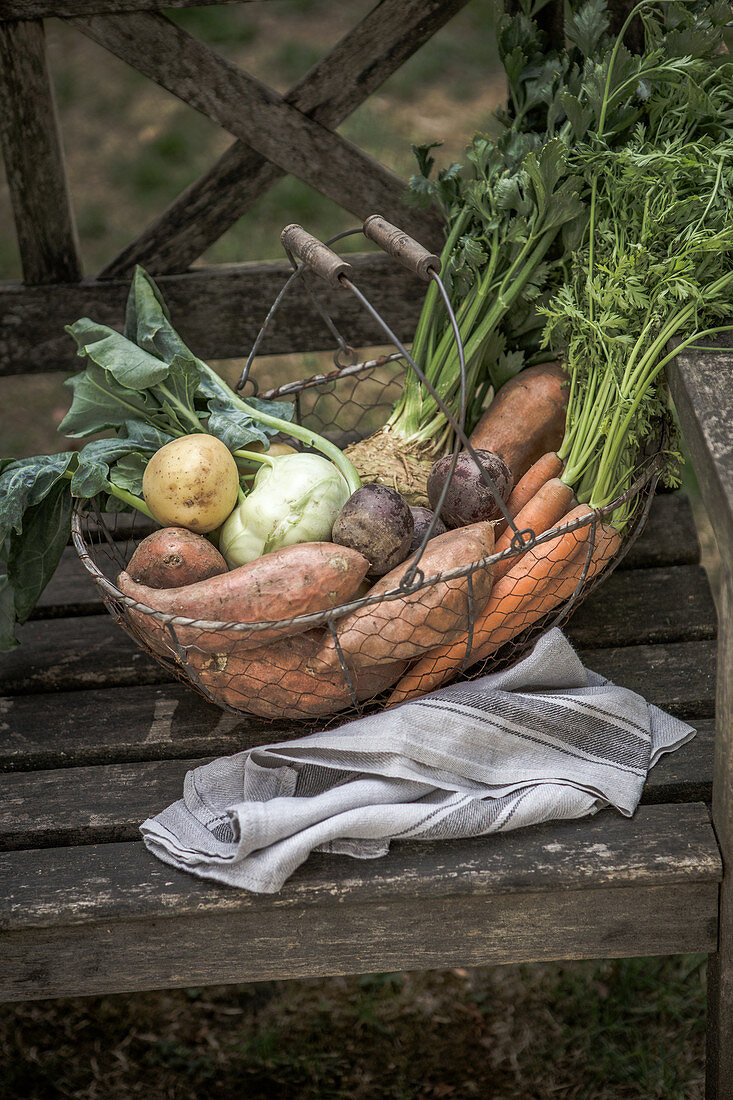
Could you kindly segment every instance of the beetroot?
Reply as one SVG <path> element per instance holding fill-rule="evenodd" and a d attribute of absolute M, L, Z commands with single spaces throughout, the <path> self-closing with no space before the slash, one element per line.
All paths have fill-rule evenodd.
<path fill-rule="evenodd" d="M 500 507 L 469 452 L 462 452 L 458 456 L 443 505 L 440 510 L 441 517 L 449 528 L 455 528 L 482 521 L 498 520 L 503 516 Z M 513 476 L 507 464 L 500 456 L 486 450 L 476 450 L 476 455 L 483 471 L 491 480 L 497 492 L 505 502 L 513 489 Z M 431 508 L 436 509 L 451 467 L 452 455 L 447 455 L 435 462 L 428 477 L 427 491 Z"/>

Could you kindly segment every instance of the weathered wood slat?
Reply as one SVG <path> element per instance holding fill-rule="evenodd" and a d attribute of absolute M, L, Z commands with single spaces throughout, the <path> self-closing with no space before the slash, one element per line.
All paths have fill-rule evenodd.
<path fill-rule="evenodd" d="M 46 62 L 44 28 L 40 20 L 0 24 L 0 136 L 15 220 L 24 281 L 29 284 L 46 284 L 59 281 L 74 281 L 82 277 L 74 220 L 70 205 L 54 96 Z"/>
<path fill-rule="evenodd" d="M 12 850 L 137 840 L 140 822 L 182 797 L 185 772 L 213 759 L 217 754 L 188 760 L 180 748 L 177 759 L 81 767 L 6 774 L 3 779 L 3 800 L 0 806 L 0 850 Z M 682 749 L 665 757 L 650 773 L 642 801 L 647 804 L 709 800 L 712 786 L 713 724 L 710 719 L 701 721 L 698 737 Z M 231 743 L 228 752 L 240 751 L 257 743 L 250 735 L 241 743 Z M 271 740 L 266 731 L 261 731 L 259 741 Z"/>
<path fill-rule="evenodd" d="M 0 0 L 0 20 L 42 18 L 52 16 L 60 17 L 166 9 L 251 2 L 251 0 Z"/>
<path fill-rule="evenodd" d="M 619 573 L 634 568 L 655 568 L 693 564 L 699 560 L 699 545 L 688 499 L 681 494 L 669 494 L 655 499 L 646 529 L 619 565 Z M 56 572 L 39 599 L 33 618 L 43 618 L 102 613 L 103 604 L 97 588 L 72 547 L 68 547 L 64 552 Z M 709 599 L 703 590 L 700 604 L 711 610 Z M 703 629 L 709 630 L 709 620 Z M 701 578 L 697 577 L 696 588 Z"/>
<path fill-rule="evenodd" d="M 174 323 L 188 345 L 203 359 L 247 356 L 270 306 L 293 270 L 285 263 L 222 265 L 156 279 L 169 305 Z M 72 340 L 64 331 L 64 326 L 85 315 L 121 330 L 130 280 L 104 280 L 26 289 L 18 283 L 0 283 L 0 375 L 81 369 Z M 357 284 L 402 340 L 411 339 L 424 296 L 424 284 L 401 269 L 390 258 L 380 255 L 349 256 Z M 276 319 L 263 344 L 263 355 L 334 349 L 334 341 L 303 287 L 294 287 L 286 300 L 286 310 Z M 321 285 L 318 293 L 340 331 L 356 347 L 383 344 L 385 336 L 350 293 Z"/>
<path fill-rule="evenodd" d="M 324 126 L 334 129 L 387 78 L 464 5 L 464 0 L 380 0 L 372 11 L 321 60 L 283 96 L 286 102 Z M 153 273 L 183 271 L 225 232 L 284 173 L 242 141 L 234 142 L 213 166 L 189 187 L 100 273 L 100 278 L 128 274 L 137 262 Z"/>
<path fill-rule="evenodd" d="M 684 493 L 676 492 L 657 495 L 652 505 L 645 529 L 633 544 L 619 565 L 618 569 L 645 568 L 672 565 L 697 564 L 700 560 L 700 546 L 690 502 Z"/>
<path fill-rule="evenodd" d="M 297 110 L 270 88 L 245 73 L 161 15 L 143 13 L 132 15 L 93 16 L 71 20 L 81 31 L 249 145 L 285 172 L 289 171 L 362 220 L 376 210 L 418 237 L 440 238 L 439 222 L 435 215 L 417 212 L 403 205 L 407 186 L 398 176 L 351 143 Z"/>
<path fill-rule="evenodd" d="M 715 611 L 707 579 L 701 567 L 683 566 L 659 570 L 628 571 L 610 576 L 574 613 L 565 628 L 572 643 L 582 647 L 631 646 L 641 641 L 655 643 L 714 638 L 716 627 Z M 32 620 L 18 631 L 22 645 L 4 658 L 0 666 L 0 690 L 6 694 L 74 689 L 115 684 L 159 683 L 170 677 L 107 616 L 80 616 L 73 619 Z M 668 603 L 666 596 L 673 589 L 675 597 Z"/>
<path fill-rule="evenodd" d="M 113 687 L 44 695 L 19 696 L 0 698 L 0 770 L 41 769 L 182 757 L 217 756 L 305 733 L 311 728 L 304 723 L 273 723 L 221 711 L 183 684 L 126 686 L 123 692 Z M 715 701 L 715 643 L 709 641 L 650 647 L 637 646 L 620 649 L 581 651 L 586 664 L 615 682 L 638 692 L 657 706 L 696 723 L 713 716 Z M 659 766 L 674 784 L 673 757 Z M 696 763 L 694 783 L 704 770 L 702 761 Z"/>
<path fill-rule="evenodd" d="M 275 896 L 263 896 L 219 886 L 165 866 L 137 843 L 121 843 L 3 853 L 0 857 L 0 926 L 5 931 L 87 922 L 161 918 L 170 913 L 224 914 L 291 911 L 340 909 L 359 901 L 381 901 L 483 894 L 520 894 L 561 890 L 570 892 L 592 888 L 711 882 L 719 880 L 722 867 L 705 805 L 642 806 L 630 820 L 609 809 L 587 820 L 556 822 L 503 834 L 452 841 L 395 843 L 386 857 L 365 861 L 314 853 Z"/>
<path fill-rule="evenodd" d="M 587 666 L 615 682 L 637 692 L 649 701 L 682 718 L 695 719 L 712 717 L 715 712 L 715 697 L 717 642 L 709 640 L 665 645 L 639 645 L 579 652 Z"/>
<path fill-rule="evenodd" d="M 614 572 L 574 611 L 566 629 L 576 646 L 599 647 L 630 645 L 643 641 L 653 643 L 714 637 L 717 628 L 714 602 L 705 570 L 700 565 Z"/>
<path fill-rule="evenodd" d="M 488 892 L 426 901 L 409 897 L 397 904 L 379 902 L 281 911 L 275 916 L 271 910 L 222 915 L 180 916 L 150 921 L 102 922 L 3 935 L 3 965 L 0 977 L 0 999 L 7 1001 L 345 974 L 573 959 L 607 958 L 711 951 L 716 941 L 718 883 L 707 882 L 644 888 L 638 886 L 505 895 Z M 97 867 L 88 865 L 77 870 L 94 876 Z M 341 866 L 330 871 L 339 877 Z"/>
<path fill-rule="evenodd" d="M 731 369 L 733 364 L 733 348 L 720 351 L 681 355 L 670 364 L 670 387 L 704 500 L 720 552 L 729 569 L 733 569 L 733 434 L 730 427 L 733 422 L 733 388 L 730 384 Z"/>

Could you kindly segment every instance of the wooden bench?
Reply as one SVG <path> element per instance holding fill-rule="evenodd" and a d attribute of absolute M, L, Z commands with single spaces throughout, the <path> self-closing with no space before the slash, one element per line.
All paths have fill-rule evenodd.
<path fill-rule="evenodd" d="M 21 629 L 22 648 L 0 660 L 0 756 L 4 793 L 0 814 L 0 999 L 15 1000 L 279 978 L 520 961 L 709 952 L 710 1025 L 708 1095 L 733 1098 L 733 885 L 723 870 L 732 856 L 733 473 L 731 352 L 681 360 L 672 371 L 673 392 L 720 547 L 723 567 L 720 634 L 688 503 L 680 494 L 656 498 L 647 531 L 615 574 L 573 615 L 567 630 L 588 665 L 696 725 L 698 738 L 652 770 L 641 808 L 630 821 L 609 810 L 593 817 L 470 842 L 396 844 L 387 858 L 367 863 L 316 855 L 274 897 L 259 897 L 204 883 L 155 861 L 138 840 L 138 823 L 180 795 L 185 770 L 202 760 L 296 732 L 221 712 L 178 683 L 133 645 L 107 615 L 70 547 L 31 621 Z M 82 312 L 119 326 L 131 265 L 138 259 L 155 271 L 188 340 L 206 357 L 245 353 L 285 268 L 280 264 L 187 270 L 190 262 L 282 172 L 295 171 L 362 217 L 379 204 L 387 215 L 397 212 L 402 185 L 372 161 L 369 187 L 353 175 L 365 156 L 334 136 L 331 129 L 461 5 L 460 0 L 384 0 L 285 98 L 268 92 L 154 13 L 155 0 L 0 0 L 0 89 L 8 105 L 2 144 L 17 215 L 25 283 L 0 285 L 0 368 L 5 373 L 74 366 L 61 328 Z M 239 138 L 218 165 L 95 279 L 81 278 L 44 55 L 42 18 L 59 14 L 215 118 Z M 422 292 L 381 257 L 356 258 L 363 285 L 402 334 L 409 335 Z M 273 334 L 272 352 L 323 346 L 304 299 L 293 304 L 288 332 Z M 330 305 L 355 342 L 372 343 L 375 333 L 342 297 Z"/>

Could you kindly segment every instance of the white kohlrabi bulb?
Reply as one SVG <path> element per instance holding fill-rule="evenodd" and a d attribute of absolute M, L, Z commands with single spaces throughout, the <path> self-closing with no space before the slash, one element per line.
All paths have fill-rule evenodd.
<path fill-rule="evenodd" d="M 271 465 L 263 465 L 257 473 L 250 493 L 234 510 L 221 528 L 219 548 L 231 568 L 247 563 L 262 555 L 285 546 L 309 541 L 329 541 L 334 520 L 350 495 L 348 484 L 336 466 L 322 456 L 308 453 L 297 453 L 274 458 Z"/>

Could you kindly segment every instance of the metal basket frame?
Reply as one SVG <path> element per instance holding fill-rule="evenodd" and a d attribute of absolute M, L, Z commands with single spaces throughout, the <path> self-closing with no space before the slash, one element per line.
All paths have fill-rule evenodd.
<path fill-rule="evenodd" d="M 342 672 L 355 710 L 360 713 L 365 709 L 354 691 L 351 670 L 339 643 L 335 625 L 342 618 L 362 608 L 392 601 L 442 582 L 465 577 L 468 582 L 468 641 L 463 671 L 470 667 L 473 630 L 472 576 L 479 571 L 586 526 L 591 527 L 585 561 L 574 592 L 560 606 L 552 619 L 528 628 L 524 649 L 539 632 L 564 622 L 572 610 L 623 557 L 645 523 L 663 463 L 661 448 L 642 463 L 631 485 L 607 505 L 566 524 L 560 524 L 539 534 L 529 529 L 519 530 L 493 482 L 485 474 L 465 433 L 466 393 L 465 357 L 457 322 L 438 270 L 441 261 L 401 233 L 411 246 L 407 263 L 401 254 L 396 257 L 416 274 L 416 258 L 423 263 L 421 277 L 436 282 L 453 329 L 460 366 L 461 401 L 458 418 L 446 406 L 405 347 L 349 277 L 342 264 L 332 282 L 351 292 L 381 327 L 397 351 L 363 363 L 340 363 L 342 355 L 354 359 L 353 349 L 346 343 L 311 287 L 307 291 L 337 343 L 336 370 L 287 384 L 261 394 L 254 390 L 262 399 L 298 395 L 305 390 L 361 374 L 392 361 L 405 360 L 430 392 L 455 433 L 451 470 L 431 523 L 418 550 L 412 555 L 399 584 L 386 592 L 364 596 L 331 609 L 278 620 L 250 623 L 198 620 L 157 611 L 122 593 L 95 563 L 88 524 L 92 523 L 112 551 L 121 569 L 125 567 L 104 516 L 75 507 L 72 519 L 72 538 L 79 557 L 97 585 L 111 614 L 155 659 L 221 707 L 236 713 L 243 713 L 214 697 L 186 662 L 186 654 L 176 635 L 176 626 L 201 631 L 225 631 L 254 637 L 258 632 L 326 627 L 334 639 Z M 461 567 L 426 577 L 418 565 L 433 531 L 460 450 L 467 450 L 474 458 L 484 480 L 513 535 L 508 548 Z M 293 271 L 269 311 L 251 351 L 236 387 L 240 389 L 249 381 L 252 363 L 262 340 L 289 288 L 311 267 L 324 277 L 323 272 L 309 262 L 305 245 L 313 241 L 338 261 L 339 257 L 326 246 L 365 229 L 361 227 L 338 234 L 323 245 L 298 227 L 287 227 L 301 231 L 292 241 L 302 262 L 296 260 L 292 247 L 285 246 Z M 620 506 L 636 497 L 640 504 L 621 548 L 600 575 L 585 583 L 596 542 L 596 527 Z M 127 620 L 124 609 L 135 611 L 165 628 L 178 664 L 150 648 Z M 394 226 L 387 229 L 401 234 Z"/>

